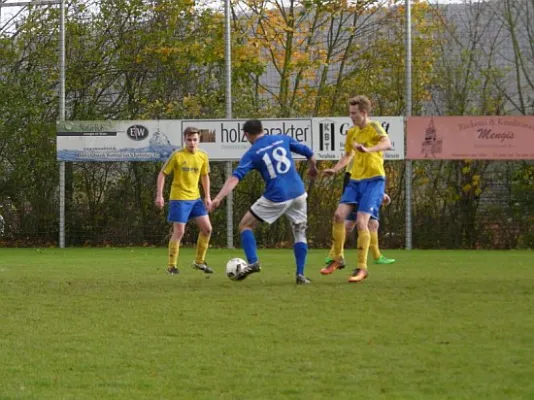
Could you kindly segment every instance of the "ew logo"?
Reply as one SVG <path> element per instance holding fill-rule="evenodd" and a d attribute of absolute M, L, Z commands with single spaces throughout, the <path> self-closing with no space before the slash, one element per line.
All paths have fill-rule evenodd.
<path fill-rule="evenodd" d="M 147 138 L 149 134 L 149 130 L 145 127 L 141 125 L 134 125 L 127 128 L 126 133 L 129 138 L 135 141 L 139 141 L 143 140 Z"/>

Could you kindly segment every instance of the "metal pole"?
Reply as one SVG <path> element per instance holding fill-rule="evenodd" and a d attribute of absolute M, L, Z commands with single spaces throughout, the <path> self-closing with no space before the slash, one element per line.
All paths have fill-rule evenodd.
<path fill-rule="evenodd" d="M 411 24 L 411 0 L 405 0 L 406 35 L 405 33 L 406 41 L 406 118 L 410 117 L 412 113 L 412 47 Z M 405 179 L 405 195 L 406 237 L 406 249 L 411 251 L 412 247 L 412 160 L 406 160 Z"/>
<path fill-rule="evenodd" d="M 225 53 L 226 87 L 226 119 L 232 119 L 232 96 L 231 85 L 232 81 L 231 58 L 231 33 L 230 24 L 231 20 L 230 15 L 231 10 L 230 7 L 230 0 L 225 0 Z M 233 194 L 231 191 L 227 198 L 227 210 L 226 208 L 227 216 L 227 248 L 234 248 L 233 239 Z M 226 178 L 228 179 L 232 173 L 232 161 L 226 161 Z"/>
<path fill-rule="evenodd" d="M 61 0 L 60 7 L 60 17 L 59 64 L 60 69 L 59 102 L 59 121 L 63 122 L 65 119 L 65 1 Z M 59 168 L 59 201 L 60 205 L 59 216 L 59 248 L 65 248 L 65 162 L 61 161 Z"/>

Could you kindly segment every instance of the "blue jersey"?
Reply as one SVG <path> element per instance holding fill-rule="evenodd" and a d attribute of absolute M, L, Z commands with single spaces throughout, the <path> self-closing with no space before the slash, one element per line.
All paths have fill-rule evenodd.
<path fill-rule="evenodd" d="M 240 180 L 244 178 L 247 173 L 254 169 L 259 171 L 266 185 L 263 195 L 266 198 L 274 202 L 282 202 L 296 198 L 304 194 L 305 192 L 304 184 L 296 169 L 294 161 L 292 157 L 291 152 L 299 154 L 309 158 L 313 156 L 313 151 L 307 146 L 298 142 L 290 136 L 282 135 L 264 135 L 258 139 L 242 157 L 238 166 L 232 174 Z"/>

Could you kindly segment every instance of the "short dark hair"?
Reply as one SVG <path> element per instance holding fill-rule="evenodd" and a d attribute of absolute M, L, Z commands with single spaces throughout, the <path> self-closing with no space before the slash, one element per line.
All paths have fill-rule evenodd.
<path fill-rule="evenodd" d="M 253 119 L 245 122 L 243 126 L 243 131 L 251 135 L 255 135 L 259 134 L 263 132 L 263 128 L 262 124 L 260 120 Z"/>
<path fill-rule="evenodd" d="M 184 136 L 186 136 L 194 134 L 200 134 L 200 132 L 198 128 L 192 127 L 187 127 L 184 131 Z"/>

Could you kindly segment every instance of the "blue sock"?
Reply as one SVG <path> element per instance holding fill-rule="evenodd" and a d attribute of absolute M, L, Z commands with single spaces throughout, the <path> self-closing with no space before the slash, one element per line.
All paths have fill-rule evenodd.
<path fill-rule="evenodd" d="M 295 257 L 297 269 L 296 272 L 297 275 L 303 275 L 306 262 L 306 260 L 308 249 L 307 243 L 302 242 L 298 242 L 293 245 Z"/>
<path fill-rule="evenodd" d="M 252 264 L 258 261 L 257 252 L 257 247 L 256 240 L 254 234 L 252 230 L 248 229 L 241 232 L 241 244 L 245 253 L 248 263 Z"/>

